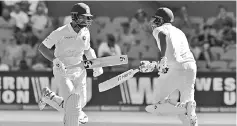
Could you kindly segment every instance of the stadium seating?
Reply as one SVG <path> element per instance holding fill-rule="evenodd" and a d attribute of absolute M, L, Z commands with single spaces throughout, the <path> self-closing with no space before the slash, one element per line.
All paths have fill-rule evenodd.
<path fill-rule="evenodd" d="M 142 60 L 147 60 L 152 61 L 158 58 L 158 54 L 157 50 L 156 50 L 152 47 L 151 46 L 147 46 L 147 50 L 146 48 L 145 51 L 142 52 Z"/>
<path fill-rule="evenodd" d="M 200 25 L 204 23 L 204 19 L 201 17 L 194 16 L 190 16 L 190 22 L 194 23 L 195 24 L 200 24 Z"/>
<path fill-rule="evenodd" d="M 96 51 L 102 41 L 106 41 L 106 34 L 110 33 L 114 34 L 116 40 L 119 40 L 119 36 L 123 28 L 122 29 L 121 23 L 127 22 L 131 24 L 130 29 L 137 29 L 132 33 L 135 38 L 135 45 L 133 45 L 127 53 L 127 50 L 123 52 L 127 54 L 129 58 L 129 65 L 124 65 L 112 68 L 113 71 L 122 71 L 127 69 L 130 67 L 134 68 L 138 66 L 141 60 L 147 60 L 151 61 L 155 60 L 159 57 L 157 51 L 158 51 L 156 42 L 152 34 L 147 34 L 148 32 L 146 25 L 140 25 L 143 23 L 138 23 L 134 17 L 129 17 L 128 15 L 124 16 L 117 16 L 113 17 L 106 16 L 102 16 L 97 15 L 92 19 L 94 20 L 90 28 L 91 44 Z M 219 45 L 214 46 L 209 48 L 210 50 L 210 54 L 212 62 L 209 67 L 206 60 L 197 60 L 197 64 L 198 70 L 203 71 L 211 71 L 209 70 L 217 71 L 236 70 L 236 45 L 228 45 L 228 41 L 227 44 Z M 218 16 L 214 15 L 208 17 L 196 16 L 192 15 L 188 15 L 189 23 L 181 15 L 177 15 L 174 20 L 173 25 L 181 29 L 186 35 L 188 39 L 193 37 L 197 37 L 198 35 L 202 34 L 203 30 L 202 30 L 204 25 L 212 25 L 214 29 L 211 29 L 211 34 L 217 38 L 217 40 L 221 39 L 221 35 L 219 31 L 223 31 L 223 29 L 216 30 L 214 26 L 217 25 L 221 25 L 221 22 L 214 24 Z M 58 17 L 55 15 L 49 15 L 53 25 L 53 29 L 45 30 L 45 37 L 53 30 L 71 21 L 71 16 L 69 15 Z M 231 18 L 235 18 L 234 12 L 228 12 L 227 15 Z M 118 43 L 122 49 L 126 50 L 121 43 Z M 233 28 L 236 32 L 236 28 L 235 24 Z M 219 27 L 224 29 L 224 26 Z M 143 30 L 138 28 L 144 28 Z M 8 62 L 6 59 L 4 62 Z"/>
<path fill-rule="evenodd" d="M 99 16 L 95 18 L 95 21 L 99 21 L 98 22 L 107 24 L 111 22 L 111 18 L 106 16 Z"/>
<path fill-rule="evenodd" d="M 221 47 L 211 47 L 210 50 L 212 57 L 214 60 L 219 60 L 220 58 L 224 53 L 224 49 Z"/>
<path fill-rule="evenodd" d="M 231 61 L 228 66 L 228 68 L 232 70 L 232 71 L 236 71 L 236 61 Z"/>
<path fill-rule="evenodd" d="M 198 59 L 197 64 L 198 71 L 207 71 L 208 70 L 207 67 L 207 62 L 204 60 L 199 60 Z"/>
<path fill-rule="evenodd" d="M 120 17 L 115 17 L 112 22 L 114 23 L 112 24 L 120 24 L 125 22 L 129 22 L 129 18 L 128 17 L 118 16 Z"/>
<path fill-rule="evenodd" d="M 216 18 L 214 17 L 209 17 L 206 22 L 207 25 L 211 25 L 215 22 Z"/>
<path fill-rule="evenodd" d="M 221 56 L 221 60 L 228 60 L 233 61 L 231 60 L 236 60 L 236 50 L 234 49 L 230 49 L 232 50 L 229 50 L 226 52 Z"/>
<path fill-rule="evenodd" d="M 227 71 L 228 69 L 227 70 L 228 66 L 227 68 L 228 63 L 225 61 L 218 60 L 220 61 L 215 61 L 211 62 L 211 64 L 210 65 L 212 70 L 215 71 Z"/>

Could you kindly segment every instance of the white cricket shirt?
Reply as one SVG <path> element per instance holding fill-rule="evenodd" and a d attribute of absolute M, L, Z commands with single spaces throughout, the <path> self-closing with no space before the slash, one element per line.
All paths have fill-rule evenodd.
<path fill-rule="evenodd" d="M 84 51 L 89 49 L 90 47 L 90 33 L 88 28 L 82 28 L 78 34 L 75 32 L 69 22 L 69 24 L 62 26 L 55 30 L 42 42 L 47 48 L 52 48 L 55 44 L 55 51 L 54 53 L 55 57 L 59 58 L 66 66 L 69 65 L 73 65 L 79 63 L 83 60 Z"/>
<path fill-rule="evenodd" d="M 174 66 L 172 67 L 179 66 L 183 63 L 190 61 L 194 61 L 195 63 L 195 60 L 192 53 L 191 52 L 189 46 L 188 41 L 184 33 L 179 29 L 175 27 L 169 23 L 166 23 L 161 26 L 154 29 L 153 31 L 153 35 L 155 38 L 157 42 L 158 48 L 161 49 L 160 46 L 160 40 L 158 37 L 159 32 L 163 31 L 162 32 L 166 35 L 166 40 L 167 44 L 165 56 L 166 56 L 168 61 L 167 62 L 169 66 Z"/>

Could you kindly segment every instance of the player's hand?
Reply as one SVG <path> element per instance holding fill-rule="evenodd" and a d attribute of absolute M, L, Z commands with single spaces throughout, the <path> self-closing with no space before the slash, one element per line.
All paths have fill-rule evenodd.
<path fill-rule="evenodd" d="M 166 74 L 167 73 L 169 69 L 167 63 L 167 57 L 163 57 L 159 62 L 158 60 L 157 67 L 158 71 L 158 75 L 162 74 Z"/>
<path fill-rule="evenodd" d="M 66 68 L 64 64 L 57 58 L 53 60 L 53 68 L 62 74 L 65 74 L 66 72 Z"/>
<path fill-rule="evenodd" d="M 140 72 L 145 73 L 152 72 L 156 67 L 157 63 L 153 61 L 151 64 L 149 61 L 141 61 L 139 66 Z"/>
<path fill-rule="evenodd" d="M 93 71 L 93 76 L 96 77 L 101 76 L 99 75 L 103 74 L 103 68 L 101 67 L 97 68 L 94 68 Z"/>

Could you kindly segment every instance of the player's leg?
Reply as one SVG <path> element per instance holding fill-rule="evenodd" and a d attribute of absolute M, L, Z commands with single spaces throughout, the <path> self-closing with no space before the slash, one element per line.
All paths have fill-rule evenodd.
<path fill-rule="evenodd" d="M 157 84 L 159 84 L 158 88 L 156 90 L 157 93 L 153 102 L 153 105 L 150 105 L 146 107 L 146 111 L 150 113 L 152 113 L 158 115 L 177 115 L 177 113 L 184 113 L 184 109 L 183 108 L 179 108 L 177 109 L 174 104 L 176 104 L 177 103 L 180 96 L 180 95 L 179 91 L 175 90 L 177 89 L 177 86 L 176 81 L 178 80 L 171 79 L 169 78 L 173 78 L 178 74 L 174 71 L 172 70 L 167 73 L 168 74 L 161 75 L 159 79 L 158 80 Z M 167 103 L 167 97 L 172 103 L 171 105 L 168 101 Z"/>
<path fill-rule="evenodd" d="M 168 78 L 171 78 L 173 75 L 173 73 L 169 72 L 166 74 L 164 74 L 159 77 L 157 81 L 158 87 L 154 90 L 157 90 L 154 92 L 156 92 L 155 96 L 153 100 L 153 104 L 155 104 L 161 101 L 167 97 L 171 92 L 175 90 L 175 87 L 173 86 L 172 85 L 171 79 Z"/>
<path fill-rule="evenodd" d="M 70 95 L 67 99 L 66 101 L 65 99 L 65 109 L 64 122 L 64 126 L 80 126 L 78 125 L 82 123 L 79 122 L 80 110 L 81 112 L 80 96 L 79 94 L 74 93 Z"/>
<path fill-rule="evenodd" d="M 196 111 L 196 103 L 194 99 L 194 91 L 195 91 L 194 87 L 196 76 L 196 70 L 197 72 L 196 64 L 192 62 L 188 63 L 185 63 L 184 65 L 185 71 L 181 73 L 183 73 L 184 81 L 183 79 L 183 84 L 180 84 L 179 88 L 181 92 L 180 104 L 181 103 L 185 103 L 185 107 L 187 110 L 188 111 L 184 114 L 180 114 L 179 116 L 179 119 L 183 122 L 184 126 L 196 126 L 198 125 Z"/>
<path fill-rule="evenodd" d="M 54 108 L 61 112 L 64 112 L 64 99 L 68 97 L 74 89 L 73 85 L 70 79 L 64 77 L 58 74 L 53 74 L 55 75 L 55 79 L 58 79 L 60 92 L 62 92 L 62 97 L 55 94 L 55 92 L 53 92 L 48 88 L 44 88 L 42 91 L 42 95 L 40 100 L 38 104 L 41 111 L 45 106 L 47 104 L 48 104 Z"/>
<path fill-rule="evenodd" d="M 75 89 L 67 100 L 65 100 L 65 126 L 78 126 L 80 124 L 84 124 L 88 122 L 88 118 L 86 114 L 82 111 L 82 109 L 85 103 L 84 104 L 84 99 L 86 99 L 86 97 L 80 92 L 83 92 L 83 87 L 87 86 L 86 85 L 86 70 L 83 70 L 80 74 L 79 76 L 75 77 L 75 78 L 72 82 Z"/>
<path fill-rule="evenodd" d="M 179 107 L 175 106 L 179 103 L 180 95 L 180 91 L 177 89 L 175 90 L 168 95 L 163 99 L 161 100 L 157 103 L 152 105 L 148 105 L 146 108 L 146 111 L 153 114 L 160 115 L 177 115 L 186 113 L 186 111 L 187 111 L 185 107 Z"/>
<path fill-rule="evenodd" d="M 85 69 L 80 76 L 81 77 L 77 77 L 74 81 L 73 79 L 73 83 L 75 87 L 75 92 L 79 93 L 80 94 L 80 98 L 81 108 L 84 108 L 87 103 L 87 91 L 86 87 L 87 87 L 86 83 L 87 73 Z M 80 121 L 83 125 L 84 124 L 88 122 L 88 117 L 81 109 L 80 114 Z"/>

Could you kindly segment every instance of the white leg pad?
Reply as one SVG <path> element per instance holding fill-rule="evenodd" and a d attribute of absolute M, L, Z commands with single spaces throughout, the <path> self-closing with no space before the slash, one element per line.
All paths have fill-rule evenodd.
<path fill-rule="evenodd" d="M 65 113 L 64 122 L 64 126 L 79 126 L 80 122 L 79 124 L 79 115 L 81 110 L 80 99 L 80 95 L 78 94 L 71 94 L 65 102 Z"/>
<path fill-rule="evenodd" d="M 82 111 L 81 105 L 81 101 L 80 98 L 81 100 L 80 94 L 71 94 L 67 100 L 66 102 L 65 100 L 65 111 L 64 122 L 64 126 L 79 126 L 79 124 L 84 124 L 88 122 L 88 118 L 86 114 Z"/>

